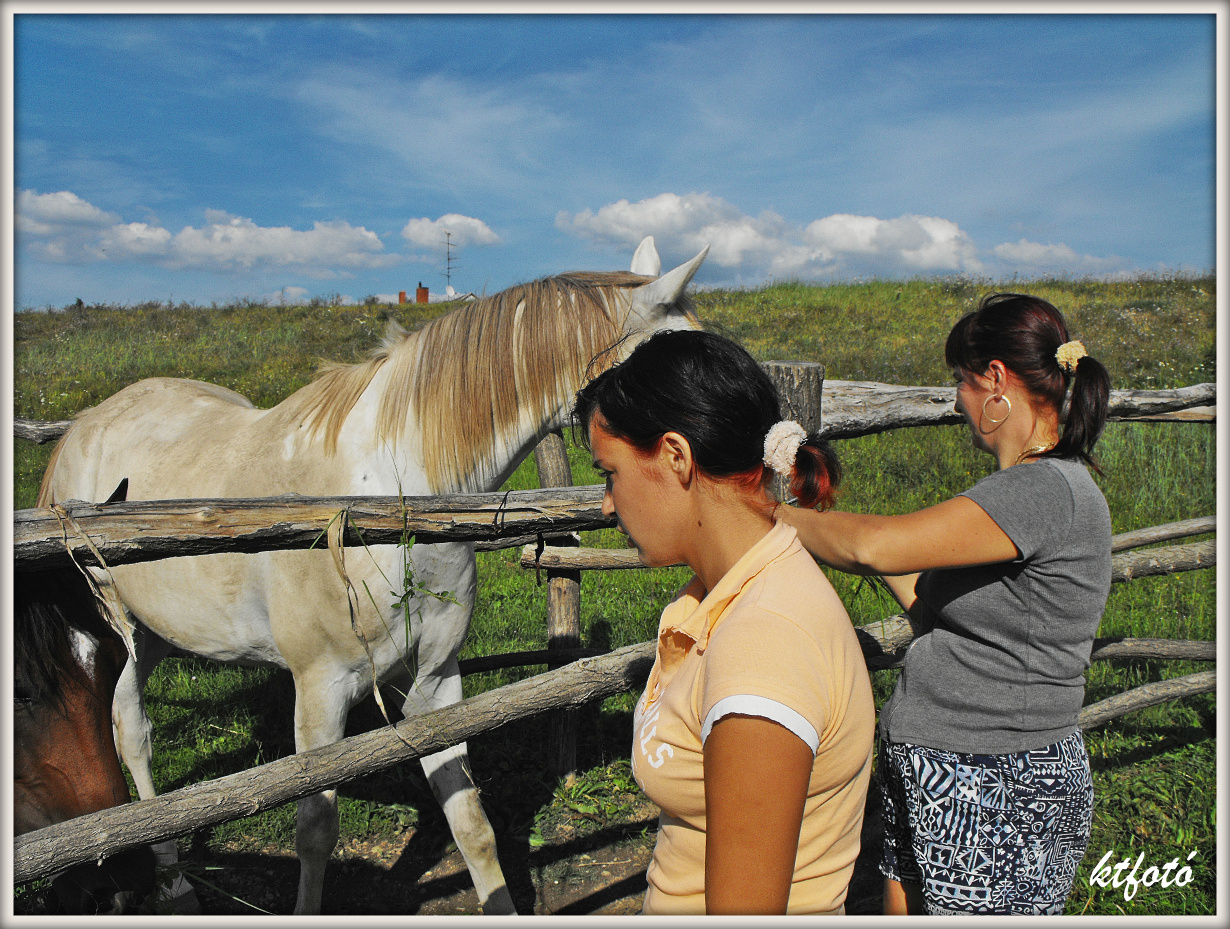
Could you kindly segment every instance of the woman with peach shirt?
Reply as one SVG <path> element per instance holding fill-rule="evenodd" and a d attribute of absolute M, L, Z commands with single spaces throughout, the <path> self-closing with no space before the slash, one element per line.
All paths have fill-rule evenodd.
<path fill-rule="evenodd" d="M 831 449 L 793 423 L 782 423 L 775 388 L 760 366 L 737 344 L 707 332 L 683 331 L 656 334 L 579 391 L 576 414 L 606 485 L 603 512 L 614 515 L 647 566 L 687 564 L 696 577 L 662 613 L 657 659 L 634 717 L 633 769 L 639 784 L 663 810 L 643 910 L 650 914 L 759 913 L 841 913 L 857 854 L 871 763 L 874 709 L 865 661 L 843 605 L 790 526 L 774 523 L 775 500 L 768 489 L 775 470 L 790 477 L 793 490 L 806 505 L 830 504 L 839 471 Z"/>

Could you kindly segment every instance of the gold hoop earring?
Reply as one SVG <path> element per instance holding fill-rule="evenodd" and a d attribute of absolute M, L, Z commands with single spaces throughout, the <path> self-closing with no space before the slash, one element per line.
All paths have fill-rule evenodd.
<path fill-rule="evenodd" d="M 1002 396 L 997 398 L 993 396 L 989 396 L 984 400 L 980 420 L 985 419 L 993 425 L 997 425 L 1003 423 L 1010 416 L 1012 409 L 1010 400 L 1007 396 Z M 1004 417 L 998 420 L 992 419 L 986 416 L 986 405 L 993 399 L 997 399 L 1001 400 L 1008 405 L 1008 410 Z"/>

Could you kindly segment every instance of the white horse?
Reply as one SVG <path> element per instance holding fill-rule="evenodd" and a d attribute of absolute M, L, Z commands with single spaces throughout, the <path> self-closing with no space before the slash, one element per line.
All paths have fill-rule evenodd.
<path fill-rule="evenodd" d="M 464 306 L 410 334 L 392 324 L 383 344 L 366 363 L 327 366 L 311 383 L 267 411 L 227 388 L 184 379 L 153 378 L 130 385 L 77 418 L 56 449 L 40 490 L 39 506 L 74 499 L 99 501 L 127 477 L 129 500 L 263 497 L 292 492 L 305 495 L 412 495 L 495 491 L 548 432 L 563 425 L 590 361 L 618 343 L 621 357 L 651 331 L 699 326 L 685 288 L 708 250 L 663 276 L 651 236 L 636 249 L 630 272 L 573 273 L 531 282 Z M 150 763 L 151 737 L 141 693 L 153 667 L 174 648 L 221 661 L 284 666 L 294 675 L 296 751 L 315 749 L 342 739 L 349 710 L 371 691 L 373 673 L 405 694 L 406 716 L 447 706 L 463 696 L 456 655 L 469 626 L 477 586 L 472 543 L 413 545 L 409 558 L 416 582 L 431 591 L 452 591 L 455 603 L 423 595 L 412 605 L 409 632 L 399 599 L 405 588 L 401 550 L 396 545 L 350 550 L 345 570 L 358 596 L 350 600 L 330 553 L 318 550 L 182 557 L 94 572 L 102 585 L 112 583 L 134 623 L 138 658 L 125 669 L 114 697 L 119 750 L 143 799 L 155 795 Z M 515 913 L 496 854 L 494 835 L 469 774 L 464 743 L 421 760 L 487 913 Z M 298 800 L 296 848 L 302 865 L 295 913 L 319 913 L 325 864 L 339 835 L 336 791 L 329 790 Z M 371 657 L 351 627 L 351 604 Z"/>

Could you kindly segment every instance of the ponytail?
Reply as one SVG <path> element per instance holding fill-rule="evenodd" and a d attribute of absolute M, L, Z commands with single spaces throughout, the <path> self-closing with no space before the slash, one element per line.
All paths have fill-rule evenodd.
<path fill-rule="evenodd" d="M 837 487 L 842 477 L 841 467 L 835 452 L 830 444 L 813 432 L 799 448 L 794 468 L 790 477 L 790 491 L 797 499 L 800 506 L 811 509 L 815 508 L 826 510 L 833 506 Z"/>
<path fill-rule="evenodd" d="M 1075 371 L 1071 376 L 1071 385 L 1066 420 L 1062 425 L 1059 442 L 1042 457 L 1080 458 L 1101 474 L 1101 470 L 1092 457 L 1092 451 L 1104 428 L 1108 415 L 1110 384 L 1108 373 L 1103 365 L 1095 359 L 1087 355 L 1076 361 Z"/>
<path fill-rule="evenodd" d="M 797 423 L 791 420 L 776 422 L 768 431 L 764 439 L 764 481 L 768 482 L 773 472 L 787 479 L 790 491 L 802 507 L 827 509 L 833 505 L 836 488 L 841 476 L 840 465 L 833 449 L 815 433 L 809 434 Z"/>

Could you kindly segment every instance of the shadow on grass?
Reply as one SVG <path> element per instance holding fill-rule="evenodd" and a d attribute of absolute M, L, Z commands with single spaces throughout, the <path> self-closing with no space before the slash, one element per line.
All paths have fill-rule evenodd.
<path fill-rule="evenodd" d="M 1129 750 L 1113 753 L 1110 757 L 1100 756 L 1091 758 L 1091 769 L 1095 772 L 1108 771 L 1131 766 L 1152 760 L 1215 738 L 1215 733 L 1210 731 L 1208 726 L 1167 726 L 1149 728 L 1150 735 L 1160 734 L 1161 737 L 1147 742 Z"/>
<path fill-rule="evenodd" d="M 638 842 L 648 853 L 657 819 L 640 816 L 619 822 L 617 812 L 607 824 L 576 820 L 577 835 L 534 848 L 529 842 L 545 809 L 551 807 L 559 781 L 545 770 L 550 719 L 544 716 L 518 721 L 469 740 L 474 777 L 497 838 L 500 859 L 514 902 L 522 914 L 557 905 L 553 912 L 572 914 L 593 912 L 644 892 L 644 870 L 628 875 L 626 865 L 609 877 L 583 881 L 575 875 L 591 870 L 592 861 L 573 871 L 566 891 L 543 885 L 546 876 L 585 854 L 600 859 L 602 849 Z M 326 873 L 325 912 L 365 914 L 472 912 L 477 905 L 468 872 L 462 867 L 452 873 L 433 874 L 455 851 L 451 831 L 416 762 L 402 763 L 342 785 L 340 797 L 412 808 L 414 827 L 407 842 L 404 829 L 376 822 L 381 810 L 373 807 L 371 828 L 342 825 L 351 835 L 364 833 L 363 845 L 330 862 Z M 187 863 L 223 869 L 202 872 L 203 878 L 221 889 L 202 887 L 203 905 L 216 914 L 255 914 L 259 909 L 288 914 L 293 907 L 299 871 L 292 840 L 262 842 L 255 836 L 240 846 L 215 839 L 213 830 L 202 830 L 194 836 Z M 276 674 L 235 692 L 233 699 L 264 708 L 254 730 L 263 762 L 294 752 L 290 734 L 293 685 L 288 674 Z M 848 913 L 878 914 L 881 894 L 879 790 L 872 781 L 863 833 L 863 850 L 856 864 L 847 906 Z M 616 761 L 611 747 L 631 744 L 631 713 L 584 708 L 578 734 L 577 771 L 586 772 Z M 240 751 L 212 757 L 181 783 L 254 765 L 253 755 Z M 387 724 L 370 697 L 352 710 L 345 733 L 349 736 Z M 207 701 L 179 700 L 178 705 L 205 714 L 212 709 Z M 385 696 L 393 722 L 401 718 L 390 693 Z"/>

